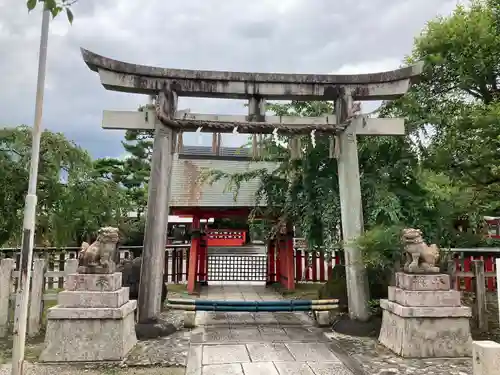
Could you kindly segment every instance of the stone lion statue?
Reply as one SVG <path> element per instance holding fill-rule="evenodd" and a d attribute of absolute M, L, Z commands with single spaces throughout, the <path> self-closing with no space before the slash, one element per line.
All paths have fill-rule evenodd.
<path fill-rule="evenodd" d="M 103 227 L 98 232 L 97 240 L 90 245 L 86 242 L 82 243 L 78 258 L 79 262 L 79 266 L 77 272 L 83 274 L 107 274 L 115 272 L 116 266 L 114 259 L 116 249 L 119 239 L 119 232 L 118 228 L 110 227 Z"/>
<path fill-rule="evenodd" d="M 429 246 L 424 242 L 421 230 L 412 228 L 403 229 L 402 240 L 404 246 L 404 250 L 406 257 L 406 261 L 404 265 L 404 272 L 411 273 L 439 273 L 440 269 L 436 265 L 439 258 L 439 250 L 436 244 L 432 244 Z"/>

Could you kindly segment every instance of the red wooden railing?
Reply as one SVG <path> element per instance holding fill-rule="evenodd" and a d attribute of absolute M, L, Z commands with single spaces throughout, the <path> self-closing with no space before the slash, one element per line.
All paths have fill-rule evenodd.
<path fill-rule="evenodd" d="M 457 290 L 466 291 L 473 291 L 473 283 L 472 260 L 481 258 L 484 262 L 485 280 L 487 291 L 493 291 L 497 290 L 495 258 L 500 258 L 500 248 L 473 248 L 471 249 L 451 249 L 454 255 L 455 272 L 454 281 Z M 295 249 L 294 254 L 295 282 L 326 282 L 331 275 L 333 268 L 336 264 L 344 264 L 344 255 L 342 251 L 335 251 L 330 259 L 326 259 L 325 255 L 321 253 L 310 254 L 302 249 Z M 167 245 L 165 249 L 165 273 L 168 283 L 183 283 L 187 281 L 187 272 L 189 261 L 189 243 L 180 245 Z M 66 259 L 75 258 L 80 248 L 35 248 L 35 257 L 50 255 L 48 266 L 51 271 L 63 270 L 63 265 Z M 279 281 L 276 276 L 285 271 L 277 251 L 268 252 L 268 273 L 270 282 Z M 12 248 L 8 249 L 0 249 L 0 259 L 4 256 L 13 257 L 18 265 L 19 261 L 19 249 Z M 120 259 L 132 257 L 132 250 L 142 248 L 138 247 L 119 247 Z M 207 266 L 201 261 L 198 273 L 199 282 L 206 279 Z M 62 287 L 62 280 L 48 280 L 51 285 Z"/>
<path fill-rule="evenodd" d="M 472 248 L 470 249 L 452 249 L 455 266 L 454 284 L 457 290 L 466 291 L 473 291 L 473 276 L 472 261 L 476 259 L 484 260 L 484 266 L 486 287 L 488 291 L 497 291 L 495 258 L 500 258 L 500 248 Z M 332 269 L 337 264 L 344 264 L 343 252 L 338 251 L 333 254 L 331 261 L 326 261 L 324 255 L 318 252 L 309 254 L 304 250 L 300 249 L 295 249 L 295 278 L 296 282 L 324 282 L 328 280 Z"/>
<path fill-rule="evenodd" d="M 334 266 L 338 264 L 343 264 L 344 262 L 343 252 L 339 251 L 333 252 L 331 256 L 328 260 L 324 253 L 318 252 L 310 253 L 300 249 L 295 249 L 294 253 L 295 273 L 295 278 L 296 282 L 326 282 L 330 277 Z"/>
<path fill-rule="evenodd" d="M 475 248 L 471 249 L 454 249 L 454 259 L 455 271 L 454 284 L 457 290 L 468 291 L 473 291 L 473 279 L 474 277 L 472 264 L 473 260 L 483 260 L 486 286 L 486 291 L 493 291 L 497 290 L 496 273 L 496 267 L 495 262 L 496 258 L 500 258 L 500 249 L 494 248 Z"/>

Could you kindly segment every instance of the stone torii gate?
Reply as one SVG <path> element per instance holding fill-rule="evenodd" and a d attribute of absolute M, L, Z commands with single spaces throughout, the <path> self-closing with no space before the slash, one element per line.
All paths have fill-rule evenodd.
<path fill-rule="evenodd" d="M 108 90 L 149 95 L 156 98 L 155 108 L 150 107 L 143 112 L 131 111 L 104 111 L 103 127 L 114 129 L 155 129 L 148 197 L 148 202 L 138 307 L 139 323 L 147 323 L 156 320 L 160 312 L 161 285 L 164 271 L 164 250 L 168 217 L 172 162 L 176 141 L 186 131 L 199 131 L 215 133 L 214 139 L 220 140 L 220 133 L 234 132 L 254 134 L 272 134 L 275 129 L 280 133 L 294 136 L 313 133 L 331 137 L 331 155 L 337 158 L 341 208 L 342 230 L 345 247 L 347 289 L 350 315 L 352 319 L 367 320 L 369 316 L 367 304 L 368 290 L 365 270 L 358 252 L 350 243 L 363 232 L 363 223 L 358 156 L 356 135 L 404 135 L 404 119 L 389 119 L 371 118 L 353 113 L 353 101 L 395 99 L 405 94 L 414 80 L 421 74 L 423 65 L 419 64 L 392 71 L 368 74 L 350 75 L 255 73 L 169 69 L 128 63 L 107 58 L 86 50 L 82 49 L 83 58 L 88 67 L 99 74 L 102 85 Z M 216 98 L 243 99 L 248 100 L 249 110 L 248 116 L 198 114 L 177 110 L 178 96 Z M 265 116 L 265 100 L 335 101 L 335 115 L 307 118 L 284 116 Z"/>

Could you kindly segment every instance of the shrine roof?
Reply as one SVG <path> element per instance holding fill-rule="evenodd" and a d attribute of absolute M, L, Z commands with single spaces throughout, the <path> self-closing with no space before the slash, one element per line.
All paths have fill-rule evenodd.
<path fill-rule="evenodd" d="M 200 158 L 222 159 L 227 158 L 234 159 L 249 160 L 252 156 L 252 152 L 250 148 L 246 147 L 220 147 L 219 155 L 216 155 L 211 146 L 194 146 L 184 145 L 181 152 L 179 152 L 179 159 Z"/>
<path fill-rule="evenodd" d="M 277 168 L 277 163 L 269 162 L 259 162 L 247 160 L 210 159 L 200 158 L 184 158 L 178 154 L 174 154 L 170 206 L 174 208 L 179 207 L 222 207 L 226 208 L 255 207 L 255 194 L 260 185 L 260 181 L 256 179 L 246 182 L 242 184 L 235 199 L 233 190 L 227 191 L 227 181 L 219 181 L 211 185 L 207 183 L 202 183 L 199 178 L 203 171 L 211 169 L 221 170 L 230 174 L 239 173 L 252 170 L 265 168 L 271 170 Z M 257 203 L 261 206 L 265 206 L 265 202 L 264 201 Z"/>

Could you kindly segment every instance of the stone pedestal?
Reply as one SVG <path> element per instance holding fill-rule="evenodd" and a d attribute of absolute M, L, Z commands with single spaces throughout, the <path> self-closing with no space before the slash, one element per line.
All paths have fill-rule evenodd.
<path fill-rule="evenodd" d="M 460 305 L 460 291 L 450 290 L 450 276 L 445 274 L 416 274 L 396 273 L 396 287 L 389 287 L 389 296 L 387 300 L 381 300 L 380 305 L 383 310 L 383 319 L 379 342 L 401 356 L 413 358 L 440 357 L 463 357 L 472 355 L 472 342 L 469 321 L 472 314 L 471 309 Z"/>
<path fill-rule="evenodd" d="M 135 330 L 134 312 L 136 308 L 136 300 L 129 301 L 129 289 L 122 286 L 122 273 L 112 274 L 73 274 L 66 276 L 65 291 L 58 294 L 58 305 L 48 310 L 45 346 L 40 358 L 41 362 L 81 362 L 104 361 L 121 361 L 135 345 L 137 341 Z"/>

